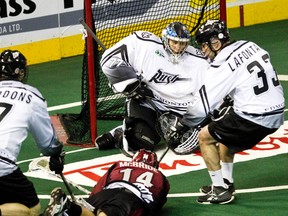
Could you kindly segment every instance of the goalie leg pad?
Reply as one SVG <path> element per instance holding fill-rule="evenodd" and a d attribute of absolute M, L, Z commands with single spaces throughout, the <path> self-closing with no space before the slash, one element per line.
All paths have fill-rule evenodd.
<path fill-rule="evenodd" d="M 129 126 L 130 121 L 134 121 L 134 119 L 139 119 L 147 123 L 150 128 L 152 128 L 155 126 L 157 117 L 156 113 L 157 112 L 153 110 L 144 106 L 140 105 L 141 101 L 142 100 L 132 99 L 126 103 L 126 112 L 125 121 L 128 126 Z"/>
<path fill-rule="evenodd" d="M 151 128 L 146 122 L 140 119 L 132 119 L 134 120 L 127 125 L 127 129 L 125 132 L 126 138 L 128 142 L 129 148 L 130 148 L 134 151 L 136 151 L 143 148 L 149 150 L 153 150 L 156 144 L 160 143 L 161 138 L 155 130 L 155 128 Z"/>

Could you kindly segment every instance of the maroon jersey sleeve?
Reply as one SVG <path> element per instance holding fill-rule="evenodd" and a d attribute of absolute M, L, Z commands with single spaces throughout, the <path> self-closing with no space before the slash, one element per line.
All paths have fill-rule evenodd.
<path fill-rule="evenodd" d="M 103 190 L 103 189 L 107 184 L 109 176 L 110 173 L 117 164 L 118 163 L 114 163 L 104 175 L 102 176 L 94 187 L 92 191 L 90 196 L 102 190 Z"/>

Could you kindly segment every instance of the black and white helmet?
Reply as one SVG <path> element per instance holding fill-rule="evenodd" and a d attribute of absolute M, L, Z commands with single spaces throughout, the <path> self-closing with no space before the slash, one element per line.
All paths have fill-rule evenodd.
<path fill-rule="evenodd" d="M 209 20 L 204 24 L 197 30 L 195 35 L 195 39 L 198 45 L 199 44 L 206 43 L 210 44 L 210 39 L 215 37 L 219 39 L 220 41 L 225 42 L 229 40 L 230 39 L 229 30 L 228 30 L 225 22 L 220 20 Z"/>
<path fill-rule="evenodd" d="M 182 56 L 186 49 L 190 40 L 190 34 L 185 25 L 180 22 L 171 22 L 162 32 L 162 39 L 164 46 L 164 47 L 167 52 L 171 57 L 171 61 L 174 63 L 178 63 L 178 59 Z M 174 53 L 171 48 L 169 44 L 169 40 L 172 40 L 182 42 L 186 42 L 187 44 L 185 48 L 180 52 L 182 53 Z"/>
<path fill-rule="evenodd" d="M 27 61 L 24 55 L 18 51 L 16 50 L 4 50 L 0 55 L 0 79 L 3 80 L 16 80 L 24 82 L 28 81 L 27 80 L 28 75 L 27 66 Z"/>

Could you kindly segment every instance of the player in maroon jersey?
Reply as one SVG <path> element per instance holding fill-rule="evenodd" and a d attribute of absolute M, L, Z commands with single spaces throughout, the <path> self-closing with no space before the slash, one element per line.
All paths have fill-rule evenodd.
<path fill-rule="evenodd" d="M 45 216 L 63 215 L 76 216 L 87 216 L 91 215 L 104 216 L 140 216 L 159 215 L 159 212 L 167 200 L 167 195 L 170 188 L 170 184 L 166 178 L 158 168 L 157 154 L 148 150 L 140 149 L 133 157 L 132 161 L 119 161 L 114 163 L 94 187 L 91 194 L 87 200 L 88 205 L 91 205 L 90 208 L 84 207 L 83 203 L 79 205 L 70 201 L 60 187 L 54 189 L 51 193 L 51 197 L 50 202 L 44 213 Z"/>

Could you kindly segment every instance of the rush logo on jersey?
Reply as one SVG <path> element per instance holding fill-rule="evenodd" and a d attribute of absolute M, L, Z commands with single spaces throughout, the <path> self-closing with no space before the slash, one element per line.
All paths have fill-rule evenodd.
<path fill-rule="evenodd" d="M 179 78 L 179 74 L 172 74 L 165 72 L 163 72 L 160 68 L 155 75 L 149 80 L 149 82 L 162 83 L 167 83 L 165 84 L 174 83 L 177 81 L 186 81 L 190 79 L 186 78 Z"/>

